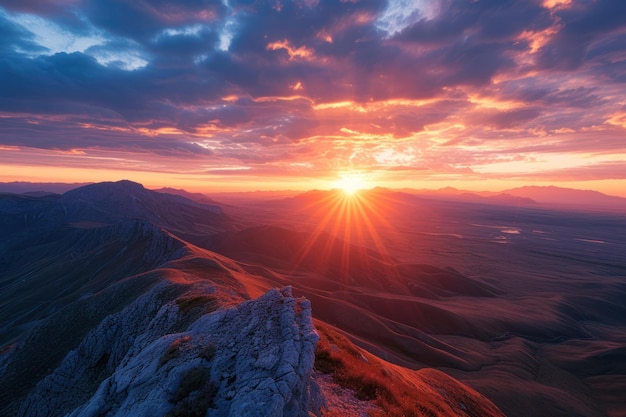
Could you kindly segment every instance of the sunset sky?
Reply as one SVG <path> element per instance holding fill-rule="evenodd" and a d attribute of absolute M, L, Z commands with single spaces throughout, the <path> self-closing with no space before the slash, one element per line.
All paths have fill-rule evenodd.
<path fill-rule="evenodd" d="M 0 0 L 0 181 L 77 182 L 130 179 L 152 186 L 171 186 L 193 190 L 297 189 L 328 188 L 344 175 L 359 176 L 373 186 L 436 188 L 447 186 L 477 190 L 497 190 L 529 184 L 591 189 L 626 197 L 626 0 L 279 0 L 273 1 L 205 0 Z"/>

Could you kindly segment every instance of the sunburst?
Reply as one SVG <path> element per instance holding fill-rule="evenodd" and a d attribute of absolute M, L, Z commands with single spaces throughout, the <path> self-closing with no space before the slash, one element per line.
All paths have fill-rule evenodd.
<path fill-rule="evenodd" d="M 337 188 L 341 189 L 346 195 L 353 195 L 362 189 L 367 188 L 367 184 L 365 180 L 362 175 L 356 174 L 344 174 L 335 184 Z"/>
<path fill-rule="evenodd" d="M 320 266 L 328 268 L 328 273 L 347 279 L 358 280 L 362 271 L 378 269 L 381 263 L 389 266 L 395 263 L 389 254 L 385 244 L 379 233 L 380 229 L 391 230 L 392 226 L 388 221 L 388 216 L 392 215 L 384 197 L 379 196 L 378 192 L 366 189 L 371 187 L 361 174 L 343 174 L 334 184 L 334 190 L 317 194 L 315 198 L 301 208 L 302 212 L 309 216 L 309 220 L 314 226 L 306 242 L 298 251 L 294 263 L 296 267 L 315 259 Z M 388 276 L 380 277 L 381 282 L 392 279 L 389 268 L 385 271 Z"/>

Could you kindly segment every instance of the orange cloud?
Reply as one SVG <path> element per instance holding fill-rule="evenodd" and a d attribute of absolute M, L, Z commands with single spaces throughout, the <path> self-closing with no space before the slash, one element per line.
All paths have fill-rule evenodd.
<path fill-rule="evenodd" d="M 611 115 L 610 117 L 607 121 L 607 123 L 612 125 L 617 126 L 624 128 L 626 128 L 626 113 L 622 112 Z"/>
<path fill-rule="evenodd" d="M 333 38 L 328 32 L 324 31 L 319 31 L 316 36 L 320 39 L 328 43 L 333 43 Z"/>
<path fill-rule="evenodd" d="M 289 55 L 289 60 L 302 59 L 309 60 L 313 55 L 313 50 L 304 46 L 296 48 L 287 40 L 282 40 L 284 41 L 280 41 L 269 43 L 266 47 L 267 50 L 278 50 L 282 49 L 286 50 Z"/>
<path fill-rule="evenodd" d="M 298 82 L 289 86 L 291 89 L 296 91 L 304 89 L 303 88 L 303 86 L 301 82 L 299 80 Z"/>
<path fill-rule="evenodd" d="M 544 0 L 543 4 L 542 5 L 546 8 L 551 9 L 559 7 L 565 7 L 569 6 L 572 2 L 572 0 Z"/>
<path fill-rule="evenodd" d="M 525 31 L 520 34 L 517 39 L 527 41 L 529 45 L 529 52 L 533 54 L 540 50 L 544 46 L 549 43 L 554 36 L 558 33 L 561 28 L 559 24 L 545 29 L 541 31 Z"/>

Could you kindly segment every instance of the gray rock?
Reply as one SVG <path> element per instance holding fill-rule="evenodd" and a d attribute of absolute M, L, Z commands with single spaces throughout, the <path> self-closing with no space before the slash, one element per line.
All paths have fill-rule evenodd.
<path fill-rule="evenodd" d="M 179 327 L 185 313 L 172 299 L 166 301 L 172 285 L 164 280 L 117 313 L 108 316 L 87 334 L 79 345 L 67 354 L 58 367 L 39 382 L 21 404 L 18 415 L 27 417 L 52 416 L 86 417 L 107 416 L 178 416 L 182 415 L 213 416 L 282 416 L 305 417 L 315 408 L 319 414 L 320 394 L 311 375 L 318 336 L 312 324 L 310 303 L 306 300 L 293 298 L 290 288 L 271 290 L 256 300 L 247 301 L 233 307 L 204 314 L 180 331 Z"/>

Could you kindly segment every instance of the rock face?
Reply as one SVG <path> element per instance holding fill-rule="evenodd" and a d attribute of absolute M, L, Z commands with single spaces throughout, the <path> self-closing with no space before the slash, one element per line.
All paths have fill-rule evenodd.
<path fill-rule="evenodd" d="M 69 352 L 57 367 L 38 383 L 27 396 L 0 411 L 0 415 L 39 416 L 267 416 L 308 416 L 315 403 L 321 402 L 311 375 L 314 360 L 314 352 L 318 337 L 312 324 L 310 303 L 306 300 L 293 298 L 290 288 L 271 290 L 256 300 L 247 301 L 230 308 L 214 311 L 209 295 L 180 296 L 170 299 L 175 292 L 170 283 L 162 281 L 117 313 L 109 315 L 87 334 L 77 347 Z M 19 346 L 3 358 L 0 374 L 10 368 L 13 354 L 19 354 Z M 200 308 L 206 314 L 196 314 Z"/>

